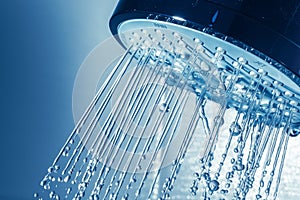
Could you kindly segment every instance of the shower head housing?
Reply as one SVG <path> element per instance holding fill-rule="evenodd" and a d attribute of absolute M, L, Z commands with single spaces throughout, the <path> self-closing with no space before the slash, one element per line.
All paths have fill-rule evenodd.
<path fill-rule="evenodd" d="M 118 5 L 111 19 L 110 24 L 111 31 L 115 35 L 120 33 L 120 27 L 123 23 L 131 20 L 148 19 L 153 19 L 164 22 L 168 22 L 193 29 L 210 34 L 232 43 L 265 59 L 268 59 L 260 53 L 262 53 L 273 59 L 284 66 L 289 71 L 281 69 L 291 76 L 300 76 L 300 39 L 299 35 L 300 31 L 300 13 L 298 9 L 300 5 L 298 1 L 270 0 L 228 0 L 224 1 L 216 0 L 188 0 L 183 2 L 179 0 L 167 0 L 163 1 L 157 0 L 148 0 L 144 1 L 132 0 L 121 0 Z"/>

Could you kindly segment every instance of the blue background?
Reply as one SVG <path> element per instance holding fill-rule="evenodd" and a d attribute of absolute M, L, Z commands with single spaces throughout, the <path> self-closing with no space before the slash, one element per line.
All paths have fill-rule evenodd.
<path fill-rule="evenodd" d="M 116 0 L 18 0 L 1 0 L 0 5 L 0 31 L 1 60 L 0 76 L 1 105 L 0 172 L 0 200 L 32 199 L 34 191 L 38 190 L 40 181 L 67 138 L 74 125 L 72 114 L 72 91 L 76 73 L 80 65 L 91 50 L 99 43 L 111 35 L 108 28 L 108 21 L 115 6 Z"/>

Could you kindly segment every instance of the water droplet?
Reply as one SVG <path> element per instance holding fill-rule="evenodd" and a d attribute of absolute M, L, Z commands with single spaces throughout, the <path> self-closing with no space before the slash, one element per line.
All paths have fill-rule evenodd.
<path fill-rule="evenodd" d="M 79 197 L 83 197 L 85 196 L 85 191 L 79 191 Z M 82 198 L 80 198 L 80 199 L 81 199 Z"/>
<path fill-rule="evenodd" d="M 210 181 L 210 182 L 208 186 L 211 191 L 217 191 L 219 188 L 219 182 L 217 180 L 214 180 Z"/>
<path fill-rule="evenodd" d="M 197 195 L 197 191 L 195 187 L 191 187 L 190 190 L 190 194 L 191 192 L 192 196 L 196 196 Z"/>
<path fill-rule="evenodd" d="M 233 166 L 233 169 L 237 171 L 241 171 L 246 167 L 241 163 L 237 163 L 237 164 Z"/>
<path fill-rule="evenodd" d="M 203 176 L 206 181 L 210 181 L 210 177 L 209 173 L 203 173 Z"/>
<path fill-rule="evenodd" d="M 60 196 L 57 194 L 55 194 L 54 197 L 55 200 L 60 200 Z"/>
<path fill-rule="evenodd" d="M 57 171 L 61 168 L 60 167 L 59 165 L 55 165 L 54 168 L 55 171 Z"/>
<path fill-rule="evenodd" d="M 116 199 L 116 195 L 113 193 L 111 193 L 109 199 L 111 200 L 115 200 Z"/>
<path fill-rule="evenodd" d="M 67 175 L 64 179 L 65 184 L 66 183 L 70 180 L 71 176 L 69 175 Z"/>
<path fill-rule="evenodd" d="M 80 183 L 78 186 L 78 190 L 81 191 L 85 191 L 87 184 L 85 183 Z"/>
<path fill-rule="evenodd" d="M 236 122 L 233 122 L 231 125 L 229 131 L 230 129 L 230 133 L 234 136 L 237 136 L 241 133 L 242 129 L 240 125 Z"/>
<path fill-rule="evenodd" d="M 238 153 L 239 152 L 238 148 L 234 148 L 234 153 Z"/>
<path fill-rule="evenodd" d="M 233 157 L 231 160 L 231 164 L 234 164 L 235 163 L 235 159 Z"/>
<path fill-rule="evenodd" d="M 51 188 L 49 183 L 47 183 L 47 184 L 42 187 L 46 190 L 49 190 Z"/>
<path fill-rule="evenodd" d="M 266 194 L 269 194 L 270 190 L 270 188 L 267 188 L 265 191 Z"/>
<path fill-rule="evenodd" d="M 100 200 L 100 198 L 98 194 L 92 194 L 90 200 Z"/>
<path fill-rule="evenodd" d="M 130 180 L 130 182 L 135 183 L 137 181 L 135 177 L 132 177 Z"/>
<path fill-rule="evenodd" d="M 169 112 L 170 110 L 169 106 L 165 103 L 162 103 L 159 108 L 160 111 L 163 112 Z"/>
<path fill-rule="evenodd" d="M 295 137 L 298 136 L 300 133 L 300 127 L 298 128 L 291 127 L 288 129 L 288 133 L 291 137 Z"/>
<path fill-rule="evenodd" d="M 33 196 L 35 198 L 36 198 L 40 195 L 38 193 L 34 193 Z"/>
<path fill-rule="evenodd" d="M 52 166 L 48 168 L 48 173 L 52 173 L 54 170 L 54 168 Z"/>
<path fill-rule="evenodd" d="M 221 194 L 227 194 L 228 192 L 228 190 L 226 190 L 222 189 L 221 192 Z"/>
<path fill-rule="evenodd" d="M 55 196 L 55 192 L 53 191 L 52 190 L 49 194 L 49 198 L 51 198 L 51 199 L 55 197 L 54 194 Z"/>
<path fill-rule="evenodd" d="M 262 179 L 260 182 L 260 187 L 264 187 L 264 181 Z"/>
<path fill-rule="evenodd" d="M 69 156 L 69 152 L 65 150 L 62 152 L 62 156 L 67 157 Z"/>
<path fill-rule="evenodd" d="M 66 193 L 69 194 L 71 193 L 72 189 L 73 188 L 69 187 L 66 189 Z"/>
<path fill-rule="evenodd" d="M 130 182 L 126 187 L 127 191 L 128 190 L 132 188 L 132 184 Z"/>
<path fill-rule="evenodd" d="M 58 182 L 62 182 L 63 180 L 63 178 L 62 177 L 58 177 L 57 180 Z"/>
<path fill-rule="evenodd" d="M 46 180 L 42 180 L 40 183 L 40 187 L 41 185 L 42 187 L 47 184 L 47 181 Z"/>

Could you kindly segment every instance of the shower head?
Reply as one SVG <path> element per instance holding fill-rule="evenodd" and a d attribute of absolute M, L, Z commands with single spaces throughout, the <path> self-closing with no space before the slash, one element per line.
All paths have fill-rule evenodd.
<path fill-rule="evenodd" d="M 263 87 L 267 94 L 261 104 L 269 104 L 274 92 L 278 94 L 279 99 L 283 98 L 288 99 L 295 112 L 292 122 L 298 127 L 300 120 L 299 112 L 300 86 L 300 40 L 298 36 L 300 32 L 299 13 L 298 9 L 300 5 L 298 1 L 267 0 L 261 1 L 252 1 L 248 0 L 242 1 L 197 0 L 179 1 L 156 1 L 120 0 L 110 22 L 110 27 L 113 34 L 118 35 L 119 42 L 126 48 L 135 43 L 142 41 L 144 46 L 158 45 L 165 50 L 170 49 L 170 55 L 183 50 L 186 56 L 190 56 L 197 51 L 201 51 L 202 56 L 206 56 L 210 63 L 217 56 L 222 57 L 215 65 L 221 73 L 224 84 L 239 68 L 237 85 L 248 87 L 251 81 L 264 80 Z M 239 94 L 237 90 L 228 97 L 235 100 Z M 298 135 L 298 131 L 292 131 L 291 135 Z M 237 103 L 232 101 L 232 107 Z M 229 87 L 226 83 L 223 87 Z"/>

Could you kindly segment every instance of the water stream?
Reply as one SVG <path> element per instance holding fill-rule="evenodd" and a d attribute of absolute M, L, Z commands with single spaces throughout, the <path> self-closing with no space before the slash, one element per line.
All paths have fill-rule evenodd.
<path fill-rule="evenodd" d="M 147 42 L 141 39 L 134 42 L 121 59 L 111 68 L 111 72 L 103 82 L 97 93 L 44 177 L 40 184 L 41 190 L 33 195 L 38 199 L 124 199 L 238 199 L 273 199 L 277 197 L 290 137 L 300 134 L 294 122 L 298 115 L 299 109 L 293 94 L 283 90 L 282 84 L 272 79 L 262 70 L 253 69 L 242 57 L 233 59 L 221 48 L 216 48 L 214 53 L 206 48 L 195 39 L 190 40 L 173 32 L 163 34 L 156 29 L 152 34 L 165 35 L 159 43 L 151 36 Z M 169 48 L 172 42 L 182 49 Z M 168 42 L 169 46 L 163 46 L 161 41 Z M 140 38 L 133 33 L 131 37 Z"/>

